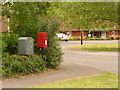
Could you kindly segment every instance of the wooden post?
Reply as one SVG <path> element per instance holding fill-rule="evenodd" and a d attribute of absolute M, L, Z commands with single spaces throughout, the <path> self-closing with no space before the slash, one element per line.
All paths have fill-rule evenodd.
<path fill-rule="evenodd" d="M 44 48 L 41 48 L 41 54 L 44 55 Z"/>
<path fill-rule="evenodd" d="M 43 59 L 44 57 L 44 53 L 45 55 L 44 48 L 42 46 L 40 49 L 40 54 Z"/>
<path fill-rule="evenodd" d="M 81 31 L 81 45 L 83 45 L 83 31 Z"/>
<path fill-rule="evenodd" d="M 94 38 L 94 30 L 92 33 L 92 37 Z"/>

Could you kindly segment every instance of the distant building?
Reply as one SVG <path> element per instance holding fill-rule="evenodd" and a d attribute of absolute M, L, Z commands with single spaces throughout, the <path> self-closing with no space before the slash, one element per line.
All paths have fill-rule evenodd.
<path fill-rule="evenodd" d="M 6 16 L 3 16 L 1 17 L 2 19 L 1 18 L 2 22 L 0 20 L 0 32 L 7 32 L 9 28 L 8 26 L 8 22 L 9 18 L 8 20 Z"/>
<path fill-rule="evenodd" d="M 103 38 L 112 37 L 119 36 L 120 34 L 120 30 L 119 31 L 118 27 L 120 28 L 120 26 L 117 26 L 118 25 L 114 23 L 114 26 L 113 29 L 110 30 L 106 29 L 98 29 L 96 28 L 101 28 L 105 25 L 107 27 L 111 27 L 113 24 L 113 23 L 108 20 L 103 20 L 99 19 L 98 21 L 97 19 L 95 24 L 94 22 L 90 24 L 94 25 L 92 27 L 92 29 L 88 30 L 86 30 L 80 31 L 80 30 L 72 28 L 66 28 L 68 29 L 64 28 L 66 24 L 68 24 L 67 20 L 66 23 L 64 20 L 62 23 L 60 27 L 61 27 L 61 31 L 60 32 L 65 34 L 69 36 L 70 37 L 77 37 L 77 38 L 81 37 L 81 32 L 83 33 L 82 36 L 83 34 L 83 38 L 89 37 L 94 38 Z M 99 26 L 97 26 L 98 23 Z"/>
<path fill-rule="evenodd" d="M 67 29 L 63 31 L 60 31 L 60 32 L 65 34 L 69 36 L 70 37 L 81 37 L 81 32 L 83 32 L 83 38 L 89 37 L 94 38 L 103 38 L 112 37 L 120 35 L 120 30 L 118 30 L 114 28 L 109 31 L 107 30 L 100 30 L 96 29 L 92 30 L 85 30 L 81 31 L 76 29 Z"/>

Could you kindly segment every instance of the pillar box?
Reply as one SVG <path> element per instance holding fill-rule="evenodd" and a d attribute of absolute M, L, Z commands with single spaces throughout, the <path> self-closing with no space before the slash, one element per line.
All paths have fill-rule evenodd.
<path fill-rule="evenodd" d="M 37 40 L 37 46 L 41 48 L 47 48 L 48 46 L 48 33 L 46 32 L 40 32 L 42 33 L 38 33 Z"/>

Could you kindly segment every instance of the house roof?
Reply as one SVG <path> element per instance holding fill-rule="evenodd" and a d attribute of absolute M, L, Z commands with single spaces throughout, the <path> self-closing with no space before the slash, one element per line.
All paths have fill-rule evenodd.
<path fill-rule="evenodd" d="M 88 31 L 107 31 L 109 29 L 91 29 Z"/>

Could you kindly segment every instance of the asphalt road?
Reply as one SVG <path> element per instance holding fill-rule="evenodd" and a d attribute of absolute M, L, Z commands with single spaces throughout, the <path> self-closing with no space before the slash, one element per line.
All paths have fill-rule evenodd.
<path fill-rule="evenodd" d="M 70 41 L 68 42 L 61 42 L 62 47 L 64 54 L 64 64 L 66 63 L 70 63 L 82 65 L 89 67 L 95 68 L 101 70 L 106 71 L 104 72 L 118 73 L 118 52 L 92 52 L 80 51 L 72 50 L 68 47 L 76 45 L 80 45 L 80 41 Z M 99 43 L 118 43 L 118 41 L 117 40 L 114 40 L 110 41 L 84 41 L 84 44 L 88 44 Z"/>
<path fill-rule="evenodd" d="M 35 75 L 31 75 L 24 77 L 23 77 L 19 79 L 15 79 L 3 80 L 2 87 L 5 88 L 24 88 L 42 84 L 49 83 L 61 80 L 69 79 L 72 78 L 85 76 L 99 74 L 105 73 L 107 72 L 118 73 L 118 53 L 116 52 L 108 53 L 110 52 L 105 53 L 107 52 L 87 52 L 71 50 L 69 47 L 73 45 L 79 45 L 80 43 L 80 41 L 69 41 L 67 42 L 61 42 L 62 49 L 64 53 L 63 60 L 64 58 L 64 60 L 58 71 L 51 71 L 44 73 Z M 97 43 L 117 43 L 117 41 L 91 41 L 85 41 L 84 44 Z"/>

